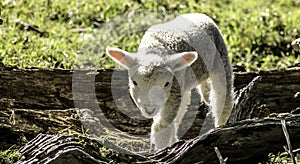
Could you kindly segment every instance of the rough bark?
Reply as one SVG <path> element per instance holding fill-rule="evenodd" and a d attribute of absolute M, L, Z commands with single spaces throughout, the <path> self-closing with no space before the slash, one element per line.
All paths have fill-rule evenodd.
<path fill-rule="evenodd" d="M 125 147 L 129 150 L 136 151 L 145 150 L 149 148 L 149 135 L 151 120 L 144 119 L 133 104 L 128 93 L 127 74 L 125 71 L 102 70 L 83 70 L 79 71 L 69 70 L 35 69 L 20 69 L 13 67 L 7 67 L 0 64 L 0 136 L 1 140 L 0 145 L 0 149 L 7 149 L 10 145 L 18 143 L 21 136 L 25 137 L 29 140 L 40 133 L 57 134 L 63 131 L 67 131 L 71 133 L 82 133 L 82 126 L 88 127 L 89 133 L 104 137 L 108 135 L 107 140 L 113 143 L 118 143 L 121 147 Z M 229 122 L 234 123 L 231 135 L 236 133 L 242 136 L 242 132 L 246 136 L 249 129 L 250 136 L 255 134 L 256 128 L 252 129 L 249 122 L 245 121 L 239 122 L 241 120 L 266 117 L 273 113 L 280 113 L 293 111 L 297 113 L 300 106 L 300 67 L 294 67 L 286 69 L 270 71 L 263 71 L 256 73 L 239 72 L 235 74 L 235 89 L 237 97 L 235 102 L 235 106 Z M 188 129 L 191 122 L 192 124 L 191 129 L 183 136 L 184 140 L 198 136 L 207 114 L 208 109 L 206 105 L 200 104 L 200 105 L 190 106 L 189 111 L 184 118 L 184 122 L 179 131 L 183 131 Z M 223 148 L 227 145 L 218 145 L 213 143 L 218 143 L 214 138 L 224 141 L 228 144 L 230 138 L 223 138 L 219 133 L 226 129 L 221 128 L 220 132 L 214 132 L 208 138 L 200 142 L 209 150 L 214 154 L 214 146 L 218 147 L 224 157 L 229 157 L 230 154 Z M 258 127 L 261 124 L 267 126 L 262 126 L 261 134 L 265 129 L 266 135 L 275 125 L 277 121 L 269 123 L 267 118 L 264 122 L 257 123 Z M 235 132 L 234 128 L 239 129 L 239 126 L 246 129 Z M 195 141 L 190 140 L 181 150 Z M 197 93 L 193 93 L 193 100 L 198 98 Z M 278 140 L 274 140 L 273 144 L 283 146 L 278 144 Z M 280 134 L 278 130 L 274 132 L 274 136 Z M 193 152 L 193 148 L 186 150 Z M 255 152 L 248 155 L 255 156 Z M 241 159 L 234 156 L 232 159 Z M 157 158 L 158 154 L 152 157 Z M 249 154 L 249 149 L 245 149 Z M 135 136 L 131 134 L 140 135 Z M 185 144 L 181 142 L 178 144 Z"/>
<path fill-rule="evenodd" d="M 53 135 L 39 134 L 25 146 L 20 149 L 21 157 L 26 157 L 18 161 L 17 163 L 38 163 L 42 164 L 47 163 L 70 163 L 83 164 L 90 163 L 88 164 L 109 163 L 129 163 L 146 160 L 146 158 L 140 155 L 134 154 L 126 150 L 116 146 L 109 142 L 105 140 L 99 140 L 82 136 L 70 135 Z M 111 149 L 106 145 L 112 145 L 112 149 Z"/>
<path fill-rule="evenodd" d="M 42 110 L 29 109 L 13 108 L 14 100 L 12 99 L 7 99 L 3 98 L 5 99 L 0 99 L 0 134 L 1 138 L 0 143 L 0 150 L 8 149 L 8 148 L 17 143 L 31 139 L 40 133 L 44 133 L 57 134 L 65 132 L 73 133 L 77 133 L 81 131 L 81 123 L 76 112 L 76 110 L 72 109 L 60 110 L 54 109 Z"/>
<path fill-rule="evenodd" d="M 13 108 L 20 109 L 33 109 L 38 111 L 49 110 L 62 110 L 72 108 L 87 108 L 92 110 L 101 109 L 102 114 L 115 126 L 120 130 L 136 134 L 145 134 L 149 133 L 151 120 L 139 119 L 143 118 L 138 110 L 133 104 L 129 96 L 127 84 L 127 75 L 125 71 L 102 70 L 88 70 L 82 71 L 37 69 L 20 69 L 13 67 L 0 66 L 0 98 L 14 99 Z M 241 120 L 247 118 L 262 117 L 272 113 L 289 112 L 300 106 L 300 98 L 299 93 L 300 89 L 300 71 L 299 67 L 289 69 L 274 71 L 262 71 L 258 73 L 235 73 L 235 88 L 238 96 L 241 89 L 249 84 L 255 77 L 260 76 L 260 81 L 258 85 L 254 85 L 250 95 L 255 99 L 255 109 L 247 109 L 247 105 L 239 104 L 240 108 L 244 106 L 245 108 L 238 110 L 243 112 L 238 117 L 231 120 Z M 197 113 L 194 126 L 199 130 L 205 118 L 207 109 L 204 105 L 200 105 L 198 112 L 193 111 L 187 114 L 187 118 Z M 189 138 L 199 134 L 189 133 L 184 137 Z M 112 87 L 116 93 L 113 98 L 111 91 Z M 74 104 L 75 97 L 76 107 Z"/>
<path fill-rule="evenodd" d="M 299 147 L 300 143 L 298 138 L 300 134 L 299 132 L 300 124 L 299 115 L 282 114 L 277 117 L 273 117 L 253 120 L 246 120 L 242 121 L 216 129 L 207 135 L 200 136 L 185 142 L 179 143 L 166 150 L 164 150 L 150 157 L 157 160 L 170 163 L 194 163 L 198 162 L 209 163 L 218 163 L 219 161 L 213 147 L 218 147 L 224 158 L 228 158 L 228 163 L 240 163 L 244 162 L 249 163 L 254 163 L 262 160 L 267 157 L 268 153 L 273 152 L 283 151 L 283 145 L 287 145 L 282 129 L 281 121 L 282 119 L 286 120 L 287 128 L 291 138 L 290 138 L 294 147 Z"/>
<path fill-rule="evenodd" d="M 79 163 L 147 163 L 181 163 L 185 164 L 192 163 L 216 163 L 220 162 L 214 149 L 216 146 L 224 158 L 227 158 L 227 163 L 255 163 L 264 160 L 270 152 L 276 153 L 283 150 L 283 146 L 287 144 L 282 129 L 281 120 L 285 120 L 288 131 L 290 135 L 290 140 L 294 147 L 300 147 L 300 138 L 300 115 L 282 114 L 276 117 L 252 120 L 245 120 L 216 129 L 210 133 L 185 141 L 181 141 L 154 154 L 148 155 L 141 155 L 135 154 L 114 145 L 105 140 L 100 140 L 79 136 L 75 136 L 61 135 L 57 136 L 49 135 L 39 135 L 20 150 L 22 159 L 17 163 L 29 163 L 33 162 L 38 163 L 68 163 L 72 162 Z"/>

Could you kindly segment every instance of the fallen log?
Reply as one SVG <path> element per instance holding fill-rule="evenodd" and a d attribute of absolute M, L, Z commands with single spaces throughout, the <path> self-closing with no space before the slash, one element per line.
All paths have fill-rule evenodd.
<path fill-rule="evenodd" d="M 229 163 L 240 163 L 244 162 L 249 163 L 256 163 L 265 159 L 270 152 L 276 153 L 280 151 L 284 151 L 283 146 L 287 145 L 282 128 L 281 120 L 285 120 L 290 137 L 291 142 L 295 148 L 300 146 L 299 136 L 300 120 L 300 115 L 283 114 L 276 117 L 272 117 L 260 119 L 245 120 L 219 128 L 206 135 L 200 136 L 182 143 L 176 144 L 150 157 L 150 159 L 158 160 L 161 162 L 174 163 L 194 163 L 198 162 L 209 163 L 218 163 L 219 161 L 213 147 L 218 147 L 223 156 L 227 158 Z"/>
<path fill-rule="evenodd" d="M 18 163 L 46 163 L 50 162 L 57 163 L 67 163 L 71 162 L 82 163 L 159 163 L 181 163 L 185 164 L 192 163 L 218 163 L 219 161 L 213 148 L 217 148 L 227 160 L 228 163 L 256 163 L 260 161 L 265 160 L 270 152 L 276 153 L 280 151 L 284 151 L 283 146 L 286 145 L 284 133 L 283 133 L 281 120 L 284 120 L 289 133 L 291 142 L 294 147 L 300 147 L 300 141 L 300 115 L 282 114 L 274 117 L 259 119 L 246 120 L 238 122 L 218 128 L 207 134 L 185 141 L 180 141 L 171 146 L 150 155 L 143 155 L 135 154 L 127 150 L 114 145 L 105 140 L 94 139 L 81 136 L 75 136 L 61 135 L 57 136 L 51 135 L 39 135 L 34 139 L 30 141 L 27 145 L 20 149 L 21 159 Z"/>
<path fill-rule="evenodd" d="M 107 145 L 112 144 L 105 140 L 99 140 L 82 136 L 60 135 L 52 135 L 40 134 L 37 136 L 26 145 L 20 149 L 21 159 L 16 163 L 38 163 L 42 164 L 47 163 L 87 163 L 91 164 L 106 163 L 129 163 L 146 160 L 146 158 L 140 155 L 134 154 L 124 149 L 115 146 L 111 149 L 107 148 Z"/>
<path fill-rule="evenodd" d="M 149 148 L 149 135 L 151 120 L 143 119 L 137 109 L 130 100 L 127 84 L 127 75 L 125 71 L 103 70 L 77 70 L 27 69 L 21 69 L 5 66 L 0 64 L 0 121 L 0 149 L 6 149 L 11 145 L 17 143 L 18 137 L 25 136 L 29 140 L 40 133 L 57 134 L 65 129 L 71 133 L 85 133 L 83 129 L 84 125 L 88 125 L 88 133 L 106 137 L 108 141 L 115 144 L 132 151 L 138 152 Z M 237 96 L 234 109 L 229 122 L 236 126 L 242 120 L 256 118 L 263 118 L 275 113 L 298 111 L 300 104 L 300 67 L 294 67 L 286 69 L 269 71 L 263 71 L 256 73 L 239 72 L 235 73 L 235 90 Z M 186 115 L 179 131 L 190 129 L 186 132 L 182 139 L 190 139 L 198 136 L 207 114 L 207 106 L 200 104 L 201 105 L 191 106 L 189 111 Z M 222 148 L 216 145 L 224 157 L 230 156 Z M 207 140 L 203 143 L 207 144 L 213 141 Z M 191 119 L 193 121 L 191 127 L 186 123 L 191 123 Z M 242 121 L 246 126 L 247 122 Z M 112 94 L 117 91 L 117 95 Z M 153 158 L 147 157 L 146 160 Z"/>
<path fill-rule="evenodd" d="M 0 150 L 4 150 L 10 147 L 15 144 L 20 144 L 20 139 L 24 140 L 24 142 L 31 139 L 40 133 L 59 134 L 64 132 L 73 133 L 79 133 L 81 130 L 81 123 L 77 115 L 76 110 L 72 109 L 60 110 L 47 110 L 23 109 L 19 109 L 13 108 L 14 100 L 12 99 L 7 99 L 3 98 L 5 99 L 0 99 L 0 146 Z"/>
<path fill-rule="evenodd" d="M 0 144 L 0 150 L 5 150 L 9 148 L 15 144 L 21 144 L 20 139 L 24 140 L 24 144 L 25 143 L 32 139 L 37 135 L 42 133 L 49 134 L 82 134 L 86 132 L 82 124 L 86 120 L 80 119 L 76 109 L 72 108 L 63 110 L 53 109 L 44 110 L 32 109 L 24 109 L 12 108 L 14 101 L 13 99 L 0 99 L 0 137 L 1 135 Z M 127 135 L 126 132 L 123 132 L 116 129 L 111 129 L 103 124 L 99 122 L 92 122 L 92 126 L 97 125 L 94 130 L 98 135 L 108 139 L 113 142 L 116 143 L 123 140 L 124 137 L 124 142 L 120 146 L 126 147 L 132 150 L 137 150 L 134 148 L 139 148 L 148 147 L 148 137 L 146 138 L 136 137 Z M 88 129 L 91 131 L 94 129 Z"/>
<path fill-rule="evenodd" d="M 42 69 L 19 69 L 14 67 L 6 66 L 0 64 L 0 98 L 15 99 L 12 108 L 17 109 L 32 109 L 36 111 L 51 110 L 63 110 L 73 108 L 96 110 L 100 110 L 101 117 L 105 117 L 114 126 L 119 130 L 128 132 L 132 134 L 148 134 L 150 130 L 151 120 L 144 119 L 138 110 L 131 101 L 128 91 L 127 78 L 127 71 L 101 70 L 82 70 L 78 71 L 72 70 Z M 259 83 L 253 87 L 249 96 L 253 97 L 252 102 L 256 103 L 255 108 L 247 108 L 248 105 L 239 104 L 240 115 L 234 114 L 231 120 L 242 120 L 248 118 L 261 118 L 273 113 L 289 112 L 300 106 L 300 67 L 295 67 L 286 69 L 269 71 L 262 71 L 257 73 L 251 72 L 237 72 L 234 79 L 236 94 L 239 95 L 240 90 L 246 86 L 256 77 L 260 77 Z M 190 117 L 197 115 L 194 122 L 193 126 L 195 130 L 190 131 L 183 137 L 188 138 L 195 137 L 206 117 L 207 107 L 201 104 L 198 111 L 192 110 L 187 114 L 186 119 L 190 119 Z M 114 96 L 112 91 L 117 92 Z"/>

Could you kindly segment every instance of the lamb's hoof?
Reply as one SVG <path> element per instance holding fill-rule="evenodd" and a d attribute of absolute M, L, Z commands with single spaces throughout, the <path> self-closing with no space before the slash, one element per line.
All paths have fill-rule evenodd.
<path fill-rule="evenodd" d="M 150 144 L 150 146 L 149 153 L 152 154 L 156 152 L 155 145 L 154 144 Z"/>

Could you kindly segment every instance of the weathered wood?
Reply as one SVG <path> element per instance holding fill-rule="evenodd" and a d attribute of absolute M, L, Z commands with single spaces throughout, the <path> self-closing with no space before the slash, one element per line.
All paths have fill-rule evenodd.
<path fill-rule="evenodd" d="M 116 129 L 109 128 L 104 122 L 99 120 L 98 118 L 103 118 L 100 116 L 93 116 L 88 119 L 79 119 L 79 114 L 77 109 L 73 108 L 63 110 L 53 109 L 46 110 L 34 109 L 19 109 L 13 108 L 14 99 L 0 99 L 0 137 L 1 135 L 0 144 L 0 150 L 4 150 L 10 148 L 12 145 L 20 143 L 20 138 L 26 142 L 26 140 L 30 140 L 40 133 L 49 134 L 59 134 L 63 133 L 74 134 L 80 134 L 85 133 L 85 130 L 81 127 L 88 124 L 85 122 L 91 121 L 91 125 L 88 131 L 93 131 L 98 136 L 103 137 L 112 142 L 116 143 L 121 142 L 119 145 L 133 151 L 138 151 L 147 149 L 149 146 L 149 137 L 141 136 L 137 137 L 129 135 Z"/>
<path fill-rule="evenodd" d="M 258 73 L 245 73 L 247 80 L 251 83 L 244 85 L 237 85 L 236 90 L 235 106 L 234 106 L 229 122 L 232 122 L 246 119 L 257 118 L 262 118 L 268 116 L 273 113 L 277 113 L 292 112 L 290 111 L 295 110 L 299 107 L 300 99 L 300 93 L 299 89 L 300 85 L 299 76 L 300 76 L 299 69 L 300 67 L 291 67 L 290 69 L 286 69 L 267 71 L 262 71 Z M 236 78 L 242 78 L 242 73 L 240 76 L 236 76 Z M 237 79 L 236 82 L 240 82 Z M 242 86 L 240 88 L 237 86 Z"/>
<path fill-rule="evenodd" d="M 261 76 L 256 76 L 247 86 L 237 91 L 236 94 L 234 106 L 230 117 L 228 122 L 230 122 L 230 123 L 242 120 L 247 119 L 253 118 L 253 116 L 259 117 L 260 118 L 265 117 L 270 115 L 270 112 L 268 108 L 264 108 L 265 106 L 266 105 L 261 105 L 261 101 L 256 96 L 256 90 L 255 88 L 260 84 L 261 80 Z"/>
<path fill-rule="evenodd" d="M 3 98 L 5 99 L 0 99 L 0 146 L 0 150 L 4 150 L 7 149 L 13 145 L 20 142 L 21 138 L 25 142 L 31 139 L 40 133 L 44 133 L 57 134 L 64 132 L 75 133 L 81 133 L 81 123 L 78 117 L 76 110 L 74 109 L 59 110 L 55 109 L 42 110 L 28 109 L 19 109 L 13 108 L 14 100 L 12 99 L 7 99 Z"/>
<path fill-rule="evenodd" d="M 144 143 L 148 143 L 147 136 L 150 130 L 151 120 L 143 119 L 139 111 L 133 104 L 128 93 L 127 76 L 126 71 L 101 70 L 84 70 L 76 71 L 72 70 L 40 69 L 19 69 L 15 67 L 8 67 L 0 63 L 0 98 L 7 99 L 13 99 L 13 103 L 8 106 L 9 102 L 0 103 L 1 118 L 0 131 L 0 138 L 9 138 L 11 133 L 15 135 L 14 140 L 22 134 L 29 134 L 34 136 L 41 132 L 46 133 L 55 134 L 60 128 L 64 129 L 68 126 L 75 126 L 73 130 L 80 132 L 82 119 L 80 123 L 64 117 L 71 116 L 76 116 L 74 107 L 79 108 L 82 110 L 88 109 L 94 112 L 88 121 L 92 122 L 97 119 L 97 124 L 88 127 L 90 132 L 100 135 L 110 134 L 112 129 L 106 127 L 111 124 L 117 128 L 112 131 L 120 136 L 122 131 L 131 134 L 144 135 L 145 138 Z M 271 113 L 289 112 L 300 106 L 300 67 L 296 67 L 286 69 L 270 71 L 263 71 L 256 73 L 239 72 L 235 74 L 235 88 L 238 95 L 243 96 L 239 93 L 249 93 L 237 103 L 235 112 L 231 118 L 232 122 L 250 118 L 259 118 L 267 116 Z M 179 130 L 181 132 L 187 130 L 191 121 L 196 117 L 190 130 L 182 137 L 186 139 L 198 136 L 207 113 L 207 106 L 201 104 L 198 110 L 191 110 L 185 115 L 184 122 Z M 10 120 L 12 110 L 19 121 L 12 128 Z M 259 77 L 259 81 L 247 90 L 247 86 L 255 77 Z M 25 123 L 33 127 L 37 127 L 35 131 L 22 125 Z M 66 121 L 56 120 L 56 116 L 63 116 Z M 251 108 L 247 108 L 251 103 L 255 104 Z M 116 94 L 112 97 L 112 88 Z M 118 140 L 117 136 L 113 136 L 114 140 Z M 52 115 L 53 120 L 49 119 L 49 115 Z M 239 89 L 244 87 L 246 87 L 243 91 Z M 197 107 L 199 106 L 191 106 L 192 109 Z M 32 123 L 32 118 L 37 121 Z M 53 110 L 54 114 L 49 114 Z M 53 129 L 51 126 L 57 126 Z M 139 140 L 134 138 L 133 141 Z"/>
<path fill-rule="evenodd" d="M 283 151 L 283 147 L 286 143 L 282 128 L 281 120 L 285 120 L 287 129 L 290 136 L 291 142 L 295 148 L 300 146 L 300 115 L 282 114 L 275 117 L 252 120 L 245 120 L 216 129 L 210 133 L 185 141 L 181 141 L 154 154 L 145 156 L 134 154 L 112 144 L 105 140 L 100 140 L 83 137 L 62 135 L 58 136 L 46 135 L 39 135 L 20 150 L 21 156 L 21 160 L 17 163 L 28 163 L 32 162 L 41 163 L 48 163 L 46 162 L 59 163 L 73 162 L 80 163 L 119 163 L 123 162 L 128 163 L 181 163 L 185 164 L 194 163 L 218 163 L 219 161 L 213 148 L 217 147 L 224 158 L 228 158 L 227 163 L 256 163 L 265 159 L 270 152 L 274 152 Z"/>
<path fill-rule="evenodd" d="M 113 147 L 113 149 L 109 149 L 107 145 L 112 144 L 105 140 L 100 140 L 89 138 L 83 136 L 69 135 L 50 135 L 40 134 L 37 136 L 26 145 L 20 149 L 21 156 L 21 160 L 17 162 L 18 164 L 25 163 L 37 163 L 41 164 L 48 163 L 68 163 L 83 164 L 90 163 L 88 164 L 111 163 L 131 163 L 146 160 L 146 158 L 140 155 L 134 154 L 126 150 L 116 146 Z"/>
<path fill-rule="evenodd" d="M 300 147 L 300 141 L 299 139 L 300 135 L 300 115 L 282 114 L 274 117 L 259 119 L 245 120 L 216 129 L 209 134 L 192 139 L 185 142 L 180 142 L 160 152 L 149 157 L 151 159 L 159 160 L 161 162 L 174 163 L 194 163 L 198 162 L 209 163 L 218 163 L 218 159 L 214 151 L 214 147 L 218 147 L 224 158 L 228 158 L 228 163 L 257 163 L 257 162 L 267 158 L 268 153 L 272 152 L 276 153 L 283 150 L 283 146 L 286 145 L 284 134 L 282 128 L 281 121 L 283 118 L 286 122 L 287 128 L 290 136 L 291 142 L 294 147 Z"/>

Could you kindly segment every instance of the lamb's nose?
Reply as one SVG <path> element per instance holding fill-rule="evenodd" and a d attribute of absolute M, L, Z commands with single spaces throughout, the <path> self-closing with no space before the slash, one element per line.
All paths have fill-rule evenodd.
<path fill-rule="evenodd" d="M 152 115 L 154 113 L 155 109 L 156 108 L 151 107 L 147 107 L 146 106 L 145 111 L 148 115 Z"/>

